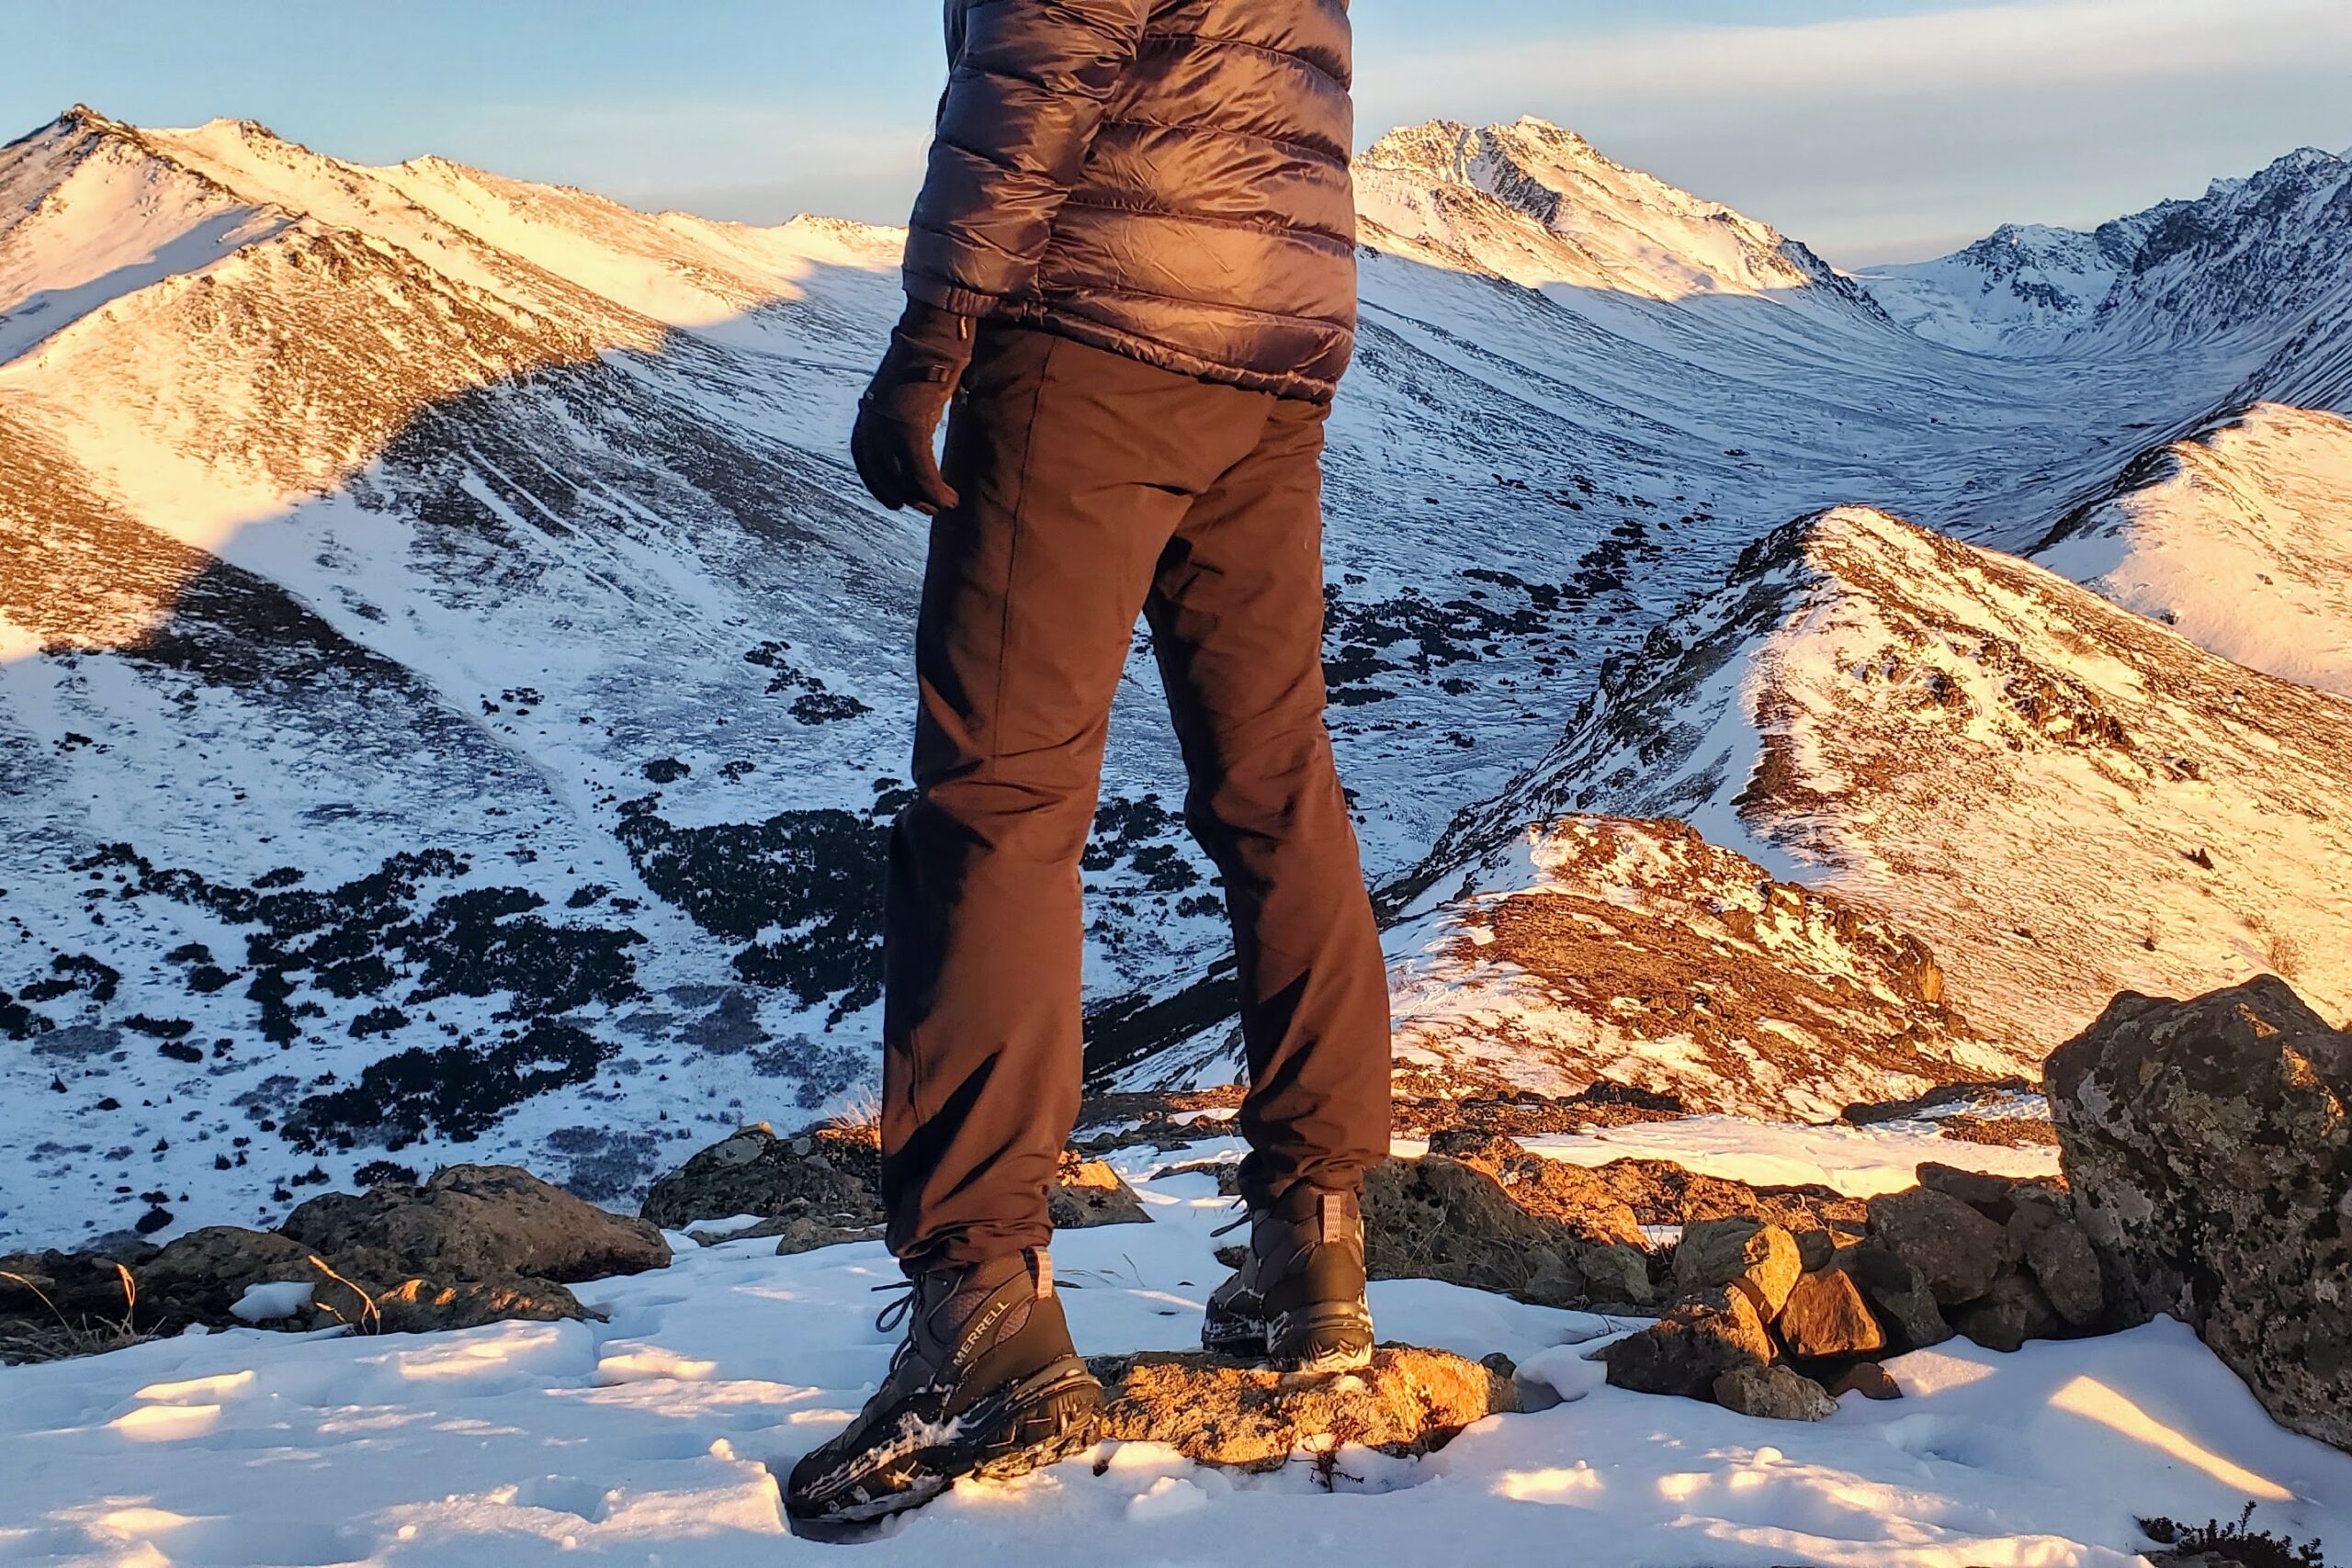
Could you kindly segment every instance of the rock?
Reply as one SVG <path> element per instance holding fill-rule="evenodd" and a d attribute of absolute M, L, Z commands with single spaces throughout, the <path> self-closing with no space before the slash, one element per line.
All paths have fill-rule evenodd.
<path fill-rule="evenodd" d="M 1257 1471 L 1279 1469 L 1302 1451 L 1356 1445 L 1405 1456 L 1435 1451 L 1473 1421 L 1521 1408 L 1512 1375 L 1442 1351 L 1386 1345 L 1375 1349 L 1371 1366 L 1360 1372 L 1317 1378 L 1289 1377 L 1246 1362 L 1198 1353 L 1147 1354 L 1091 1361 L 1106 1392 L 1102 1435 L 1117 1440 L 1164 1443 L 1198 1462 Z"/>
<path fill-rule="evenodd" d="M 654 1224 L 599 1209 L 514 1167 L 459 1166 L 441 1170 L 422 1186 L 390 1182 L 360 1195 L 329 1194 L 300 1205 L 281 1226 L 281 1234 L 331 1257 L 374 1254 L 369 1270 L 375 1277 L 492 1280 L 527 1277 L 566 1283 L 666 1267 L 671 1252 Z"/>
<path fill-rule="evenodd" d="M 2048 1058 L 2044 1076 L 2078 1221 L 2099 1258 L 2109 1299 L 2127 1323 L 2165 1312 L 2190 1325 L 2283 1426 L 2349 1450 L 2352 1444 L 2352 1035 L 2330 1027 L 2280 979 L 2266 976 L 2187 1002 L 2120 995 L 2089 1028 Z"/>
<path fill-rule="evenodd" d="M 1645 1393 L 1676 1394 L 1697 1399 L 1713 1399 L 1715 1382 L 1726 1372 L 1768 1365 L 1774 1356 L 1774 1346 L 1748 1295 L 1737 1290 L 1716 1288 L 1702 1292 L 1672 1308 L 1654 1325 L 1612 1343 L 1600 1353 L 1611 1385 Z"/>
<path fill-rule="evenodd" d="M 1125 1224 L 1150 1223 L 1150 1216 L 1131 1187 L 1103 1160 L 1080 1158 L 1066 1152 L 1058 1170 L 1057 1183 L 1048 1195 L 1052 1224 L 1058 1230 Z"/>
<path fill-rule="evenodd" d="M 1875 1402 L 1902 1398 L 1901 1391 L 1886 1370 L 1875 1360 L 1857 1361 L 1823 1384 L 1833 1399 L 1853 1392 Z"/>
<path fill-rule="evenodd" d="M 1539 1218 L 1555 1222 L 1578 1241 L 1591 1246 L 1620 1246 L 1641 1251 L 1647 1245 L 1636 1213 L 1616 1194 L 1609 1181 L 1588 1168 L 1532 1154 L 1510 1137 L 1464 1128 L 1440 1133 L 1431 1137 L 1429 1151 L 1492 1175 L 1521 1207 Z"/>
<path fill-rule="evenodd" d="M 1769 1322 L 1781 1312 L 1804 1269 L 1796 1239 L 1784 1228 L 1747 1219 L 1721 1219 L 1687 1224 L 1673 1255 L 1673 1278 L 1677 1288 L 1686 1292 L 1713 1287 L 1736 1287 L 1748 1292 L 1759 1315 Z"/>
<path fill-rule="evenodd" d="M 1740 1414 L 1767 1419 L 1816 1421 L 1836 1414 L 1837 1403 L 1820 1384 L 1784 1365 L 1741 1367 L 1720 1375 L 1712 1385 L 1715 1403 Z"/>
<path fill-rule="evenodd" d="M 1451 1159 L 1434 1156 L 1414 1160 L 1388 1159 L 1367 1173 L 1363 1201 L 1368 1271 L 1373 1279 L 1426 1278 L 1509 1293 L 1548 1305 L 1582 1306 L 1596 1303 L 1640 1304 L 1651 1299 L 1645 1269 L 1628 1269 L 1623 1253 L 1584 1247 L 1564 1226 L 1530 1213 L 1519 1206 L 1492 1176 Z M 1623 1292 L 1638 1287 L 1642 1293 L 1629 1298 Z"/>
<path fill-rule="evenodd" d="M 1616 1304 L 1647 1305 L 1657 1294 L 1650 1275 L 1648 1254 L 1634 1247 L 1620 1245 L 1589 1247 L 1576 1255 L 1575 1265 L 1587 1303 L 1597 1305 Z"/>
<path fill-rule="evenodd" d="M 1916 1188 L 1870 1200 L 1871 1239 L 1919 1271 L 1939 1303 L 1950 1305 L 1984 1295 L 2003 1269 L 2018 1261 L 2018 1246 L 2007 1231 L 1963 1201 L 1929 1188 Z"/>
<path fill-rule="evenodd" d="M 1803 1275 L 1797 1281 L 1774 1325 L 1781 1342 L 1793 1356 L 1824 1357 L 1860 1354 L 1878 1350 L 1886 1344 L 1886 1337 L 1878 1319 L 1850 1273 L 1831 1269 Z"/>
<path fill-rule="evenodd" d="M 2100 1323 L 2105 1312 L 2105 1292 L 2099 1262 L 2086 1234 L 2073 1223 L 2028 1203 L 2016 1207 L 2006 1227 L 2018 1241 L 2027 1268 L 2053 1308 L 2071 1327 L 2088 1328 Z"/>
<path fill-rule="evenodd" d="M 2014 1183 L 2008 1178 L 1955 1168 L 1937 1162 L 1923 1162 L 1917 1167 L 1916 1177 L 1920 1187 L 1961 1200 L 1998 1223 L 2006 1221 L 2015 1206 L 2010 1195 Z"/>
<path fill-rule="evenodd" d="M 1800 1262 L 1805 1273 L 1815 1272 L 1826 1267 L 1838 1246 L 1835 1236 L 1826 1229 L 1803 1229 L 1794 1233 L 1799 1250 Z"/>
<path fill-rule="evenodd" d="M 2024 1273 L 2011 1272 L 2001 1275 L 1984 1297 L 1954 1308 L 1948 1314 L 1952 1326 L 1961 1334 L 1984 1348 L 2006 1352 L 2015 1352 L 2027 1339 L 2046 1337 L 2055 1332 L 2063 1321 L 2039 1286 Z"/>
<path fill-rule="evenodd" d="M 1948 1340 L 1953 1334 L 1921 1271 L 1881 1247 L 1863 1245 L 1842 1247 L 1833 1258 L 1830 1268 L 1849 1274 L 1888 1333 L 1891 1349 L 1901 1351 L 1926 1348 Z"/>
<path fill-rule="evenodd" d="M 1826 1230 L 1839 1245 L 1861 1239 L 1867 1228 L 1866 1202 L 1822 1186 L 1752 1186 L 1736 1180 L 1691 1172 L 1668 1160 L 1627 1158 L 1610 1162 L 1592 1170 L 1645 1224 L 1686 1225 L 1711 1219 L 1743 1217 L 1780 1225 L 1794 1233 Z"/>
<path fill-rule="evenodd" d="M 313 1247 L 283 1235 L 218 1225 L 191 1232 L 171 1242 L 137 1274 L 141 1323 L 163 1332 L 195 1322 L 221 1326 L 239 1321 L 232 1311 L 250 1287 L 282 1282 L 311 1284 L 311 1306 L 328 1320 L 356 1324 L 365 1314 L 365 1303 L 359 1290 Z"/>
<path fill-rule="evenodd" d="M 449 1287 L 413 1278 L 375 1297 L 378 1333 L 418 1333 L 467 1328 L 506 1320 L 548 1321 L 586 1319 L 592 1314 L 563 1285 L 542 1280 L 469 1282 Z"/>
<path fill-rule="evenodd" d="M 877 1128 L 828 1123 L 790 1138 L 780 1138 L 763 1124 L 749 1127 L 701 1151 L 654 1183 L 641 1207 L 642 1217 L 664 1228 L 684 1229 L 698 1222 L 751 1214 L 766 1219 L 806 1218 L 818 1226 L 855 1231 L 884 1224 L 885 1217 L 879 1196 L 880 1156 Z"/>

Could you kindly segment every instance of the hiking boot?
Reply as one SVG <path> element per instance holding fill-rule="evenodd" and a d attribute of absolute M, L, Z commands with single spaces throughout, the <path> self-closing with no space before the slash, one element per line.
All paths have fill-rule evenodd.
<path fill-rule="evenodd" d="M 1291 1189 L 1270 1209 L 1250 1212 L 1250 1254 L 1232 1278 L 1210 1296 L 1203 1328 L 1203 1348 L 1215 1353 L 1267 1359 L 1283 1371 L 1324 1372 L 1360 1369 L 1372 1359 L 1373 1326 L 1365 1298 L 1364 1239 L 1360 1199 L 1355 1192 L 1319 1190 L 1303 1184 Z"/>
<path fill-rule="evenodd" d="M 908 1332 L 881 1386 L 846 1429 L 795 1464 L 786 1489 L 786 1511 L 797 1522 L 851 1525 L 919 1506 L 967 1474 L 1001 1480 L 1059 1460 L 1091 1443 L 1102 1402 L 1101 1387 L 1074 1351 L 1046 1254 L 1040 1249 L 975 1266 L 923 1273 L 876 1320 L 886 1331 L 903 1316 Z"/>

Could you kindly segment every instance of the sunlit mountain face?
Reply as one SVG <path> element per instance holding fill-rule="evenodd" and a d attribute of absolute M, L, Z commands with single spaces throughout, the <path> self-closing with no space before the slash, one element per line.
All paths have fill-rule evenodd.
<path fill-rule="evenodd" d="M 850 412 L 898 309 L 899 231 L 811 217 L 766 230 L 656 214 L 429 159 L 384 169 L 343 164 L 243 122 L 149 131 L 78 108 L 0 152 L 0 1062 L 8 1091 L 0 1232 L 40 1243 L 276 1213 L 297 1190 L 466 1158 L 514 1158 L 610 1201 L 744 1120 L 806 1121 L 869 1091 L 876 1068 L 879 853 L 904 784 L 922 520 L 874 509 L 846 463 Z M 2352 1011 L 2344 548 L 2352 366 L 2352 164 L 2311 151 L 2089 233 L 2010 228 L 1939 262 L 1852 277 L 1765 224 L 1615 164 L 1569 130 L 1532 121 L 1399 130 L 1359 160 L 1364 330 L 1330 430 L 1326 596 L 1331 722 L 1391 932 L 1406 1064 L 1424 1089 L 1630 1083 L 1701 1108 L 1804 1118 L 1953 1077 L 2025 1071 L 2122 986 L 2183 993 L 2272 967 L 2335 1015 Z M 1100 1081 L 1141 1084 L 1231 1076 L 1221 889 L 1181 828 L 1181 774 L 1140 631 L 1088 854 L 1090 1054 Z"/>

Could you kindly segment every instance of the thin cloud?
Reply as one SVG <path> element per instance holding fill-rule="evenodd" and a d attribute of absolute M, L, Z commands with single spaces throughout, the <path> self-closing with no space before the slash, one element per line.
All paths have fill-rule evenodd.
<path fill-rule="evenodd" d="M 1419 50 L 1389 75 L 1403 96 L 1423 100 L 1496 96 L 1514 91 L 1555 96 L 1566 90 L 1610 96 L 1719 94 L 1747 99 L 1832 93 L 1844 97 L 1962 91 L 1973 87 L 2149 83 L 2265 69 L 2309 69 L 2318 58 L 2352 59 L 2352 5 L 2336 0 L 2041 0 L 1954 10 L 1789 25 L 1684 26 L 1598 36 L 1525 39 L 1433 53 Z M 1363 73 L 1363 84 L 1376 103 L 1389 89 L 1378 71 Z"/>

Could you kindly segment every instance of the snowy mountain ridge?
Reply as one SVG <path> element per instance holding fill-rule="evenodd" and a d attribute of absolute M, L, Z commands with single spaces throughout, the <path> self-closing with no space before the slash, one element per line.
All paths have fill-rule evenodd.
<path fill-rule="evenodd" d="M 766 230 L 653 214 L 428 158 L 380 169 L 343 163 L 238 121 L 154 132 L 79 110 L 0 151 L 0 1069 L 19 1114 L 0 1228 L 46 1238 L 266 1214 L 304 1185 L 468 1154 L 522 1160 L 601 1199 L 633 1193 L 686 1142 L 758 1117 L 802 1120 L 857 1094 L 874 1071 L 876 863 L 904 785 L 904 643 L 919 577 L 922 530 L 865 502 L 842 452 L 852 405 L 898 308 L 897 231 L 813 218 Z M 1684 604 L 1722 592 L 1755 543 L 1794 517 L 1857 500 L 2011 551 L 2038 544 L 2152 448 L 2194 434 L 2268 362 L 2307 373 L 2344 319 L 2290 262 L 2323 263 L 2327 205 L 2295 199 L 2259 215 L 2275 265 L 2236 267 L 2245 328 L 2223 343 L 2155 332 L 2069 357 L 1969 352 L 1909 333 L 1778 231 L 1613 164 L 1568 131 L 1531 122 L 1402 131 L 1364 158 L 1363 331 L 1327 453 L 1330 718 L 1374 881 L 1407 879 L 1460 818 L 1521 834 L 1521 790 L 1586 704 L 1617 705 Z M 1225 1046 L 1222 896 L 1181 828 L 1179 771 L 1143 643 L 1115 706 L 1102 811 L 1087 854 L 1090 1059 L 1101 1074 L 1215 1071 Z M 1697 904 L 1646 893 L 1656 931 L 1865 975 L 1876 942 L 1846 952 L 1832 898 L 1951 968 L 1961 1049 L 2018 1053 L 2022 1024 L 1981 1025 L 1976 926 L 1868 906 L 1835 884 L 1793 894 L 1826 937 L 1758 947 Z M 1837 1066 L 1826 1023 L 1772 1095 L 1808 1112 L 1868 1085 Z M 1914 1003 L 1826 988 L 1804 1004 L 1900 1036 Z M 1792 885 L 1812 872 L 1701 814 L 1713 845 Z M 1671 1033 L 1632 1032 L 1613 1048 L 1636 1077 Z M 1684 724 L 1666 704 L 1641 746 L 1673 748 Z M 1924 1077 L 1934 1041 L 1881 1075 Z M 1398 930 L 1400 976 L 1419 963 L 1416 931 Z M 1597 1062 L 1566 1055 L 1524 1070 L 1584 1073 Z M 2315 744 L 2297 708 L 2281 746 Z"/>

